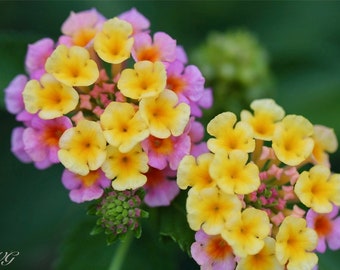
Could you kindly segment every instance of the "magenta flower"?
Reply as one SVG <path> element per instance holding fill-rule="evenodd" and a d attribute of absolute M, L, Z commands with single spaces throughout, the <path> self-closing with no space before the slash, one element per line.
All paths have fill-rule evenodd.
<path fill-rule="evenodd" d="M 168 166 L 173 170 L 177 169 L 179 163 L 184 156 L 190 153 L 191 143 L 191 139 L 187 133 L 183 133 L 183 134 L 177 137 L 173 136 L 163 139 L 158 138 L 151 135 L 146 139 L 142 142 L 142 146 L 145 152 L 147 153 L 149 160 L 148 164 L 153 167 L 157 169 L 161 170 Z"/>
<path fill-rule="evenodd" d="M 45 68 L 45 64 L 46 60 L 52 53 L 54 49 L 54 42 L 52 39 L 48 38 L 44 38 L 39 40 L 32 44 L 29 44 L 27 54 L 26 53 L 25 66 L 27 71 L 30 76 L 31 79 L 34 79 L 39 80 L 41 76 L 45 73 L 46 73 Z"/>
<path fill-rule="evenodd" d="M 191 147 L 190 154 L 194 156 L 195 157 L 197 157 L 202 154 L 205 153 L 209 152 L 209 151 L 207 147 L 207 143 L 203 141 L 204 133 L 205 131 L 203 126 L 201 122 L 195 121 L 195 117 L 191 117 L 189 121 L 188 128 L 188 135 L 190 136 L 191 140 Z"/>
<path fill-rule="evenodd" d="M 30 123 L 30 126 L 26 128 L 23 132 L 22 136 L 22 140 L 24 145 L 24 149 L 28 155 L 32 160 L 38 169 L 44 169 L 52 165 L 52 164 L 59 163 L 59 161 L 57 153 L 59 149 L 59 139 L 65 130 L 72 127 L 71 120 L 65 116 L 49 120 L 45 120 L 41 119 L 37 116 L 34 116 Z"/>
<path fill-rule="evenodd" d="M 22 95 L 23 90 L 28 80 L 26 76 L 24 75 L 17 75 L 10 83 L 5 89 L 5 103 L 7 111 L 11 113 L 12 114 L 17 114 L 23 111 L 24 111 L 25 108 Z"/>
<path fill-rule="evenodd" d="M 201 269 L 223 270 L 231 270 L 235 269 L 236 264 L 235 259 L 231 246 L 219 235 L 208 235 L 201 229 L 195 233 L 195 238 L 196 242 L 191 245 L 191 254 L 194 260 L 200 265 Z"/>
<path fill-rule="evenodd" d="M 66 169 L 65 169 L 62 175 L 62 182 L 66 189 L 70 190 L 69 195 L 70 198 L 73 202 L 80 203 L 93 200 L 101 197 L 104 191 L 104 189 L 110 186 L 111 180 L 105 177 L 105 175 L 101 169 L 95 170 L 84 176 L 76 174 Z"/>
<path fill-rule="evenodd" d="M 176 54 L 176 40 L 172 39 L 169 35 L 163 32 L 156 32 L 152 38 L 148 33 L 140 33 L 135 35 L 134 38 L 135 38 L 132 53 L 133 58 L 137 61 L 143 61 L 145 60 L 153 62 L 160 61 L 164 63 L 171 62 L 175 60 Z"/>
<path fill-rule="evenodd" d="M 69 16 L 62 25 L 61 30 L 63 34 L 59 39 L 59 44 L 64 44 L 68 46 L 72 46 L 73 45 L 85 47 L 89 42 L 91 42 L 98 30 L 100 30 L 103 24 L 107 19 L 94 8 L 91 9 L 79 12 L 71 12 Z"/>
<path fill-rule="evenodd" d="M 132 25 L 133 29 L 133 34 L 138 34 L 136 33 L 142 32 L 149 29 L 150 25 L 150 23 L 148 19 L 140 13 L 138 11 L 136 8 L 132 8 L 132 9 L 121 14 L 117 17 L 128 22 Z"/>
<path fill-rule="evenodd" d="M 313 228 L 317 232 L 319 240 L 316 249 L 318 252 L 323 253 L 326 251 L 326 242 L 331 250 L 335 250 L 340 249 L 340 217 L 337 217 L 339 211 L 338 207 L 334 205 L 332 211 L 326 214 L 321 214 L 317 213 L 311 209 L 307 212 L 306 217 L 308 227 Z"/>
<path fill-rule="evenodd" d="M 12 152 L 21 162 L 26 163 L 32 162 L 32 161 L 31 157 L 27 154 L 24 148 L 25 148 L 25 146 L 23 140 L 23 135 L 25 128 L 23 127 L 17 127 L 13 129 L 11 139 L 11 150 Z"/>
<path fill-rule="evenodd" d="M 179 102 L 183 102 L 191 106 L 191 115 L 198 116 L 202 116 L 202 112 L 200 107 L 207 108 L 212 107 L 212 96 L 211 89 L 205 89 L 204 86 L 205 80 L 198 68 L 194 65 L 190 65 L 185 67 L 183 62 L 178 60 L 173 62 L 167 66 L 167 88 L 175 92 L 178 96 Z"/>
<path fill-rule="evenodd" d="M 146 193 L 144 200 L 147 205 L 151 207 L 166 206 L 170 205 L 171 201 L 178 195 L 179 191 L 176 181 L 170 179 L 176 177 L 176 172 L 167 167 L 162 170 L 155 169 L 157 168 L 150 167 L 148 172 L 146 174 L 147 178 L 147 182 L 144 186 Z"/>

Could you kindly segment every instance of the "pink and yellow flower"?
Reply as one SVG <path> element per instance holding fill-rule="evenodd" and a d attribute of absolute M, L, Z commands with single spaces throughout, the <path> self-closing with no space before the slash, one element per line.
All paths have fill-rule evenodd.
<path fill-rule="evenodd" d="M 60 138 L 59 143 L 60 150 L 58 152 L 58 156 L 60 161 L 66 168 L 74 173 L 81 175 L 86 175 L 90 172 L 100 168 L 106 159 L 106 141 L 99 123 L 84 119 L 78 122 L 77 126 L 67 129 Z"/>

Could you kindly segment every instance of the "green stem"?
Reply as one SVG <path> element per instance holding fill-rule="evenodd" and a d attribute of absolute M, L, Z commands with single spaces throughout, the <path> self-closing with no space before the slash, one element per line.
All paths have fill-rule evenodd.
<path fill-rule="evenodd" d="M 112 259 L 111 263 L 108 269 L 109 270 L 121 270 L 124 260 L 130 245 L 133 239 L 133 232 L 132 234 L 131 232 L 127 234 L 125 238 L 120 244 L 115 254 Z"/>

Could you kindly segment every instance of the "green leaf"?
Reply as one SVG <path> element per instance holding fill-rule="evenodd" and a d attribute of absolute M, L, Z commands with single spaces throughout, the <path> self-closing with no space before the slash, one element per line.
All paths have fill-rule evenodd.
<path fill-rule="evenodd" d="M 187 194 L 186 192 L 181 192 L 179 196 L 172 202 L 171 206 L 160 209 L 159 213 L 160 219 L 160 233 L 163 238 L 169 237 L 178 244 L 181 249 L 186 252 L 190 257 L 190 247 L 194 240 L 194 231 L 191 230 L 187 222 L 186 214 L 185 209 L 186 209 L 185 205 Z"/>
<path fill-rule="evenodd" d="M 32 43 L 39 39 L 38 35 L 30 33 L 25 33 L 4 31 L 0 31 L 0 70 L 1 74 L 0 87 L 0 109 L 5 109 L 4 98 L 4 90 L 15 76 L 19 74 L 25 74 L 24 62 L 28 44 Z"/>

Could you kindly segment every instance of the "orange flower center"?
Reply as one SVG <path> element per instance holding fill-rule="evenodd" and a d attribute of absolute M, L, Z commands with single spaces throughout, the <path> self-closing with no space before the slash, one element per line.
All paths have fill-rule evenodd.
<path fill-rule="evenodd" d="M 162 170 L 160 170 L 150 167 L 147 173 L 146 172 L 147 180 L 147 186 L 150 188 L 158 186 L 158 185 L 164 177 Z"/>
<path fill-rule="evenodd" d="M 210 257 L 215 260 L 220 260 L 224 259 L 227 255 L 232 253 L 232 249 L 229 245 L 222 237 L 218 236 L 213 236 L 215 237 L 211 238 L 206 247 L 206 250 L 209 256 Z"/>
<path fill-rule="evenodd" d="M 88 174 L 84 176 L 78 175 L 78 178 L 81 180 L 85 187 L 89 187 L 93 185 L 96 181 L 97 180 L 99 175 L 98 171 L 90 171 L 89 174 Z"/>
<path fill-rule="evenodd" d="M 323 215 L 321 215 L 317 217 L 314 224 L 314 228 L 318 235 L 321 236 L 325 236 L 329 234 L 332 230 L 333 227 L 332 223 L 327 216 Z"/>
<path fill-rule="evenodd" d="M 74 44 L 75 45 L 79 46 L 84 47 L 93 39 L 96 33 L 95 29 L 87 28 L 89 29 L 83 29 L 78 32 L 73 36 L 73 40 Z"/>
<path fill-rule="evenodd" d="M 178 94 L 179 93 L 181 93 L 186 85 L 186 83 L 182 78 L 173 76 L 169 76 L 167 79 L 167 89 L 169 89 L 173 91 Z"/>
<path fill-rule="evenodd" d="M 137 58 L 140 62 L 141 61 L 147 60 L 153 62 L 158 61 L 160 57 L 160 53 L 158 48 L 156 47 L 149 47 L 144 49 L 143 49 L 138 52 Z"/>
<path fill-rule="evenodd" d="M 168 154 L 172 152 L 173 150 L 173 143 L 170 138 L 162 139 L 152 136 L 150 136 L 150 144 L 153 150 L 154 151 L 161 154 Z"/>
<path fill-rule="evenodd" d="M 58 125 L 50 125 L 45 128 L 43 133 L 42 135 L 42 139 L 46 146 L 57 146 L 59 142 L 59 139 L 66 129 L 65 127 Z"/>

